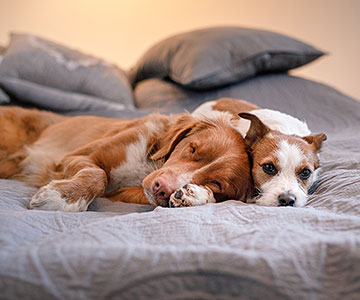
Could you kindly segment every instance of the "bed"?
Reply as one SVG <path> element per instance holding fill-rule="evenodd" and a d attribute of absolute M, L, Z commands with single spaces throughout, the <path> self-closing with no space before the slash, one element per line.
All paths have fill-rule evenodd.
<path fill-rule="evenodd" d="M 192 110 L 203 102 L 221 97 L 231 97 L 245 99 L 260 106 L 280 110 L 306 121 L 313 132 L 325 132 L 328 136 L 321 153 L 322 169 L 320 179 L 304 208 L 282 207 L 260 207 L 233 200 L 203 206 L 177 209 L 111 202 L 105 199 L 96 199 L 87 212 L 71 213 L 28 210 L 28 202 L 37 189 L 13 180 L 0 180 L 0 299 L 258 299 L 360 299 L 360 103 L 326 85 L 287 74 L 287 69 L 295 68 L 293 59 L 284 67 L 284 49 L 280 49 L 281 59 L 271 51 L 253 63 L 252 67 L 227 77 L 223 74 L 210 76 L 211 80 L 186 80 L 177 73 L 175 77 L 171 69 L 176 64 L 172 58 L 180 53 L 190 55 L 182 41 L 190 41 L 186 34 L 150 49 L 128 73 L 129 83 L 122 86 L 123 97 L 119 99 L 103 90 L 81 91 L 40 80 L 32 82 L 22 73 L 1 70 L 6 62 L 6 51 L 0 70 L 0 85 L 5 95 L 3 105 L 13 104 L 46 108 L 66 114 L 92 114 L 120 118 L 137 118 L 152 112 L 173 113 Z M 321 56 L 319 52 L 309 56 L 307 62 L 297 60 L 299 66 Z M 217 38 L 227 36 L 223 31 L 216 30 Z M 156 58 L 167 60 L 156 62 L 150 52 L 155 50 Z M 177 63 L 192 61 L 177 56 Z M 181 65 L 184 75 L 189 75 L 189 69 Z M 124 81 L 123 72 L 116 80 Z M 77 106 L 75 99 L 80 99 L 81 105 Z M 72 101 L 58 104 L 71 97 Z M 48 102 L 35 102 L 47 98 Z M 289 59 L 290 55 L 287 51 L 285 57 Z"/>

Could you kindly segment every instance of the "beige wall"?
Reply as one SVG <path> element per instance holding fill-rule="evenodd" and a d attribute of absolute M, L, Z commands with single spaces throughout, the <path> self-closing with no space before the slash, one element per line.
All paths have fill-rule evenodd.
<path fill-rule="evenodd" d="M 310 65 L 299 69 L 293 73 L 329 84 L 354 97 L 360 99 L 360 82 L 357 81 L 360 68 L 360 1 L 356 0 L 181 0 L 177 1 L 165 0 L 23 0 L 0 0 L 0 45 L 8 42 L 8 32 L 14 30 L 38 34 L 116 63 L 125 68 L 129 68 L 149 46 L 160 39 L 178 32 L 201 27 L 220 25 L 236 25 L 273 30 L 293 36 L 316 46 L 331 54 Z"/>

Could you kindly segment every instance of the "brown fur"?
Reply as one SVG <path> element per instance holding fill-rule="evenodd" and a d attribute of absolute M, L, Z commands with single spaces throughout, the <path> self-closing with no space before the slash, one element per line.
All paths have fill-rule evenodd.
<path fill-rule="evenodd" d="M 130 187 L 122 188 L 112 193 L 106 193 L 105 196 L 108 199 L 114 202 L 118 202 L 118 201 L 130 203 L 134 203 L 135 202 L 131 202 L 135 199 L 138 199 L 136 203 L 141 204 L 149 204 L 149 202 L 144 194 L 144 192 L 143 187 L 136 186 L 134 187 Z"/>
<path fill-rule="evenodd" d="M 276 131 L 271 131 L 271 137 L 266 136 L 261 139 L 254 148 L 252 152 L 253 162 L 252 175 L 253 173 L 254 182 L 257 187 L 260 187 L 272 177 L 262 171 L 262 165 L 269 163 L 273 164 L 277 170 L 281 170 L 276 152 L 278 149 L 279 142 L 284 140 L 291 144 L 295 145 L 303 152 L 303 159 L 301 165 L 294 170 L 294 176 L 296 176 L 305 168 L 307 168 L 313 172 L 320 166 L 318 157 L 311 144 L 299 137 L 295 136 L 289 136 Z M 312 182 L 305 180 L 306 181 L 298 180 L 306 191 L 310 188 Z"/>
<path fill-rule="evenodd" d="M 1 107 L 0 112 L 0 126 L 1 130 L 0 141 L 0 178 L 11 178 L 21 171 L 20 163 L 26 158 L 26 153 L 24 150 L 24 146 L 33 144 L 40 136 L 43 131 L 49 126 L 59 122 L 65 119 L 65 117 L 49 112 L 43 112 L 33 109 L 25 109 L 18 107 Z"/>
<path fill-rule="evenodd" d="M 166 151 L 160 151 L 160 157 L 168 155 L 168 148 L 173 149 L 170 159 L 166 161 L 162 168 L 152 173 L 144 180 L 143 185 L 146 190 L 150 190 L 155 178 L 162 176 L 166 177 L 171 182 L 175 182 L 177 177 L 185 173 L 189 173 L 193 174 L 191 183 L 210 187 L 214 193 L 216 200 L 220 201 L 228 199 L 238 199 L 244 201 L 250 192 L 250 178 L 248 170 L 250 168 L 243 140 L 241 136 L 235 129 L 220 121 L 216 123 L 203 121 L 189 122 L 190 126 L 184 126 L 182 119 L 178 122 L 175 122 L 175 127 L 183 130 L 178 130 L 177 134 L 170 134 L 163 139 L 164 143 L 171 146 L 165 147 Z M 173 150 L 174 142 L 178 146 Z M 221 188 L 215 182 L 220 183 Z M 180 136 L 184 137 L 179 139 Z"/>
<path fill-rule="evenodd" d="M 236 115 L 237 115 L 242 112 L 248 112 L 252 110 L 258 109 L 261 108 L 256 105 L 243 100 L 230 98 L 221 98 L 215 101 L 217 102 L 212 107 L 213 111 L 214 110 L 233 113 L 231 114 Z"/>
<path fill-rule="evenodd" d="M 278 197 L 282 196 L 289 191 L 281 191 L 281 189 L 289 189 L 286 185 L 287 180 L 282 179 L 285 177 L 277 177 L 283 181 L 273 181 L 279 183 L 275 185 L 271 182 L 277 173 L 285 174 L 282 170 L 286 170 L 289 181 L 299 183 L 293 185 L 293 189 L 300 198 L 299 205 L 304 205 L 304 201 L 306 193 L 316 177 L 314 171 L 320 167 L 318 153 L 321 148 L 323 141 L 326 140 L 326 135 L 322 133 L 303 137 L 283 134 L 264 125 L 262 121 L 252 112 L 260 108 L 245 101 L 231 98 L 222 98 L 199 107 L 195 112 L 197 114 L 205 114 L 211 111 L 219 111 L 228 112 L 235 116 L 238 115 L 242 118 L 250 120 L 250 126 L 246 133 L 246 126 L 240 126 L 239 129 L 245 138 L 246 149 L 252 162 L 251 168 L 253 185 L 256 192 L 256 199 L 251 199 L 262 205 L 275 205 L 280 202 L 277 202 Z M 283 144 L 290 146 L 294 145 L 293 149 L 297 149 L 301 152 L 296 161 L 297 166 L 292 169 L 291 162 L 285 166 L 279 162 L 280 159 L 278 151 Z M 274 173 L 268 172 L 266 164 L 275 169 Z M 290 153 L 288 158 L 293 158 Z M 304 191 L 303 195 L 299 190 Z M 287 203 L 281 202 L 282 205 Z M 295 204 L 294 200 L 291 205 Z M 298 181 L 290 181 L 295 179 Z M 267 197 L 263 197 L 265 193 Z M 279 195 L 274 194 L 279 193 Z"/>
<path fill-rule="evenodd" d="M 146 159 L 153 162 L 159 169 L 146 176 L 143 186 L 151 192 L 151 183 L 156 176 L 167 174 L 180 175 L 184 172 L 192 171 L 194 175 L 192 183 L 210 186 L 219 200 L 234 198 L 244 200 L 248 192 L 250 179 L 249 164 L 243 140 L 240 134 L 229 125 L 228 121 L 210 122 L 198 120 L 187 114 L 174 117 L 154 115 L 135 120 L 121 120 L 87 116 L 75 117 L 65 117 L 42 111 L 21 109 L 14 107 L 1 107 L 0 112 L 0 126 L 7 129 L 1 145 L 1 157 L 0 166 L 7 166 L 1 169 L 0 177 L 17 179 L 41 188 L 34 197 L 39 197 L 50 190 L 60 194 L 69 205 L 83 199 L 88 203 L 96 197 L 107 196 L 110 200 L 137 203 L 149 203 L 141 186 L 129 186 L 118 189 L 111 176 L 111 170 L 125 162 L 127 147 L 139 141 L 140 134 L 147 139 Z M 191 143 L 196 144 L 196 155 L 189 155 L 188 150 Z M 217 158 L 225 156 L 224 163 L 213 163 Z M 222 182 L 221 189 L 214 183 L 215 179 Z M 167 205 L 156 201 L 155 204 Z M 206 165 L 212 165 L 207 170 Z M 207 141 L 211 137 L 212 142 Z"/>
<path fill-rule="evenodd" d="M 312 173 L 320 166 L 319 158 L 317 154 L 321 148 L 322 142 L 327 139 L 324 133 L 310 135 L 305 137 L 301 137 L 294 135 L 286 135 L 274 130 L 271 130 L 255 116 L 247 113 L 241 113 L 240 116 L 247 119 L 251 120 L 251 124 L 249 129 L 245 138 L 245 145 L 253 160 L 252 175 L 255 187 L 259 188 L 265 184 L 271 177 L 263 171 L 262 166 L 265 164 L 273 164 L 277 170 L 281 170 L 276 152 L 280 141 L 287 141 L 287 143 L 296 145 L 300 149 L 303 154 L 303 159 L 301 165 L 296 168 L 294 175 L 297 177 L 300 172 L 305 168 L 309 169 Z M 304 191 L 308 190 L 312 184 L 312 180 L 302 180 L 298 179 Z"/>

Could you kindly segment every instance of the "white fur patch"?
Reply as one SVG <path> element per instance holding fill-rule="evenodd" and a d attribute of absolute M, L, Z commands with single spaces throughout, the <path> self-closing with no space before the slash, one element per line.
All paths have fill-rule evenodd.
<path fill-rule="evenodd" d="M 294 173 L 296 167 L 298 167 L 301 163 L 304 157 L 304 155 L 301 149 L 295 145 L 293 144 L 289 144 L 287 141 L 283 140 L 281 141 L 280 141 L 278 146 L 279 146 L 278 150 L 276 152 L 276 156 L 278 157 L 281 170 L 281 172 L 287 173 L 288 177 L 289 176 L 296 173 Z"/>
<path fill-rule="evenodd" d="M 296 198 L 295 206 L 300 207 L 305 205 L 307 200 L 307 192 L 303 189 L 298 180 L 296 172 L 296 168 L 301 164 L 304 156 L 300 148 L 283 140 L 279 144 L 279 149 L 275 152 L 279 160 L 279 169 L 277 174 L 273 176 L 273 178 L 260 187 L 261 191 L 261 197 L 256 200 L 256 204 L 266 206 L 278 206 L 279 203 L 278 196 L 284 193 L 288 193 L 294 195 Z"/>
<path fill-rule="evenodd" d="M 107 188 L 107 191 L 115 190 L 123 187 L 130 186 L 141 186 L 144 178 L 153 171 L 159 167 L 155 162 L 147 158 L 147 138 L 143 135 L 139 133 L 139 141 L 128 145 L 125 150 L 126 152 L 126 156 L 125 161 L 118 166 L 113 168 L 110 172 L 110 181 Z M 147 131 L 147 136 L 151 136 L 158 133 L 162 131 L 164 127 L 161 122 L 156 123 L 152 121 L 147 121 L 145 124 Z"/>
<path fill-rule="evenodd" d="M 51 211 L 56 210 L 64 211 L 69 212 L 73 212 L 86 211 L 88 206 L 92 201 L 87 202 L 85 199 L 81 198 L 77 201 L 73 203 L 67 203 L 66 199 L 62 198 L 60 192 L 54 188 L 54 184 L 57 181 L 52 181 L 47 185 L 40 188 L 38 192 L 33 196 L 29 207 L 30 209 L 47 210 Z"/>
<path fill-rule="evenodd" d="M 196 118 L 199 118 L 204 115 L 208 116 L 215 111 L 213 108 L 213 107 L 216 103 L 216 101 L 209 101 L 207 102 L 206 102 L 201 105 L 196 109 L 192 112 L 192 116 Z"/>
<path fill-rule="evenodd" d="M 142 135 L 139 136 L 139 141 L 128 145 L 125 150 L 126 152 L 126 157 L 125 161 L 118 166 L 112 169 L 110 173 L 110 181 L 108 186 L 107 191 L 113 190 L 128 186 L 141 186 L 143 179 L 149 174 L 157 168 L 154 162 L 148 159 L 146 151 L 147 143 L 146 138 Z"/>
<path fill-rule="evenodd" d="M 266 125 L 271 129 L 274 130 L 280 131 L 281 133 L 290 135 L 293 134 L 297 135 L 301 137 L 306 136 L 312 134 L 307 125 L 307 124 L 294 117 L 284 113 L 278 111 L 267 109 L 260 109 L 249 112 L 255 115 Z"/>
<path fill-rule="evenodd" d="M 261 121 L 271 129 L 279 131 L 284 134 L 294 134 L 302 137 L 312 134 L 308 127 L 306 123 L 301 121 L 298 119 L 287 114 L 277 111 L 269 109 L 257 109 L 248 112 L 258 117 Z M 217 111 L 212 108 L 216 103 L 216 101 L 209 101 L 199 106 L 192 114 L 194 117 L 199 118 L 206 116 L 211 117 L 215 116 Z M 237 128 L 244 138 L 250 126 L 250 121 L 242 118 L 238 121 Z"/>
<path fill-rule="evenodd" d="M 307 124 L 287 114 L 278 111 L 267 109 L 258 109 L 248 112 L 256 116 L 267 126 L 272 130 L 278 131 L 284 134 L 292 135 L 293 134 L 297 135 L 301 137 L 306 136 L 312 134 L 307 125 Z M 238 122 L 237 128 L 244 138 L 250 127 L 250 121 L 246 119 L 241 118 Z"/>

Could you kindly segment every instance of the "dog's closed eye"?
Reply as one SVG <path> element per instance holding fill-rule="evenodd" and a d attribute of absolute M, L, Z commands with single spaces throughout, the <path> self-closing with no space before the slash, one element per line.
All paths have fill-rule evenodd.
<path fill-rule="evenodd" d="M 215 180 L 211 182 L 212 184 L 216 185 L 219 189 L 220 191 L 222 188 L 222 186 L 220 182 Z"/>
<path fill-rule="evenodd" d="M 220 191 L 222 190 L 222 186 L 221 182 L 220 182 L 216 180 L 212 180 L 208 182 L 207 185 L 209 188 L 215 192 L 216 191 Z"/>

